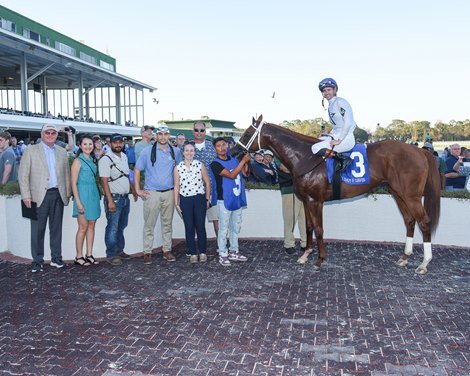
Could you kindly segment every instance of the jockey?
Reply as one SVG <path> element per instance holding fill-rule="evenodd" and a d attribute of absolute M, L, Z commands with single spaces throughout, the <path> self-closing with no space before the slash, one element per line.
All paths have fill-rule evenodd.
<path fill-rule="evenodd" d="M 352 162 L 351 158 L 344 156 L 340 153 L 351 150 L 355 145 L 354 130 L 356 126 L 350 104 L 345 99 L 336 96 L 338 86 L 335 80 L 331 78 L 325 78 L 319 84 L 319 89 L 322 93 L 324 99 L 329 101 L 328 112 L 331 123 L 333 127 L 330 133 L 327 133 L 322 129 L 318 139 L 322 140 L 311 147 L 313 153 L 319 155 L 324 156 L 324 158 L 336 158 L 339 162 L 338 172 L 344 171 Z"/>

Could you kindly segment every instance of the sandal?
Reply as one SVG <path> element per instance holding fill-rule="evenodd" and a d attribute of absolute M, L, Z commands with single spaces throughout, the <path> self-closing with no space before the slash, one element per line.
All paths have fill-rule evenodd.
<path fill-rule="evenodd" d="M 89 264 L 95 265 L 99 264 L 99 262 L 95 260 L 95 259 L 93 255 L 89 255 L 91 256 L 86 256 L 85 259 Z"/>
<path fill-rule="evenodd" d="M 90 264 L 90 263 L 87 258 L 86 260 L 84 257 L 77 258 L 77 256 L 74 261 L 75 266 L 76 265 L 83 266 L 89 266 Z"/>

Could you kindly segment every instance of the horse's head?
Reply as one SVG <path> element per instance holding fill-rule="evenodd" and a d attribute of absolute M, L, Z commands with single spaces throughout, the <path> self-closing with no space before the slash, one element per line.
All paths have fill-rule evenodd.
<path fill-rule="evenodd" d="M 263 121 L 263 117 L 261 114 L 256 121 L 254 117 L 252 119 L 252 123 L 244 132 L 235 146 L 231 151 L 232 156 L 238 159 L 239 156 L 248 152 L 253 152 L 261 149 L 259 145 L 259 134 L 261 130 Z"/>

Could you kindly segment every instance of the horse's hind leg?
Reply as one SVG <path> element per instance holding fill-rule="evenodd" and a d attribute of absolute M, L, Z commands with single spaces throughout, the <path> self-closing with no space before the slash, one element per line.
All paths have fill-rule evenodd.
<path fill-rule="evenodd" d="M 397 262 L 397 266 L 404 267 L 407 265 L 409 256 L 411 256 L 413 252 L 413 243 L 414 233 L 416 221 L 409 211 L 404 201 L 400 197 L 395 194 L 393 194 L 396 201 L 398 207 L 402 215 L 406 228 L 406 237 L 404 253 Z"/>
<path fill-rule="evenodd" d="M 431 230 L 430 223 L 431 225 L 431 221 L 424 208 L 422 204 L 421 199 L 419 199 L 408 205 L 414 214 L 419 227 L 422 233 L 423 239 L 423 245 L 424 253 L 422 262 L 415 271 L 418 274 L 427 274 L 427 267 L 432 258 Z"/>
<path fill-rule="evenodd" d="M 398 266 L 405 266 L 408 261 L 408 256 L 412 254 L 413 239 L 415 223 L 417 222 L 423 236 L 423 241 L 424 255 L 422 263 L 418 267 L 415 272 L 419 274 L 427 274 L 427 267 L 432 258 L 431 232 L 430 227 L 430 220 L 426 213 L 422 204 L 421 199 L 412 200 L 410 199 L 405 202 L 399 198 L 395 196 L 397 203 L 405 221 L 405 224 L 407 228 L 407 237 L 405 245 L 405 253 L 398 262 Z"/>

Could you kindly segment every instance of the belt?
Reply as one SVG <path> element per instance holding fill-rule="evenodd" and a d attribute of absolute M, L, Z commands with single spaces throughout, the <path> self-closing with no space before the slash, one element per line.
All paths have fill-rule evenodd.
<path fill-rule="evenodd" d="M 162 190 L 156 190 L 156 192 L 164 193 L 163 192 L 171 191 L 175 188 L 168 188 L 170 189 Z"/>
<path fill-rule="evenodd" d="M 127 198 L 128 196 L 128 194 L 113 194 L 112 192 L 111 196 L 114 198 L 120 198 L 122 197 Z"/>
<path fill-rule="evenodd" d="M 47 189 L 47 191 L 56 191 L 59 189 L 57 188 L 51 188 Z"/>

